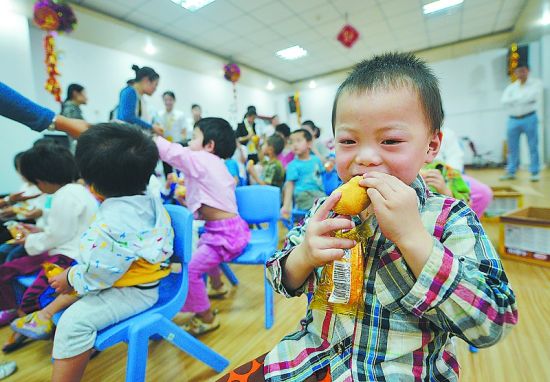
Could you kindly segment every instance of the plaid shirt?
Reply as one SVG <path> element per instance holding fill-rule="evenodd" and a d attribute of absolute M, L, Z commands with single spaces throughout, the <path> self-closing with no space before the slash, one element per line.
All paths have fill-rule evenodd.
<path fill-rule="evenodd" d="M 498 256 L 476 216 L 464 202 L 431 193 L 419 176 L 411 186 L 417 193 L 419 210 L 424 227 L 434 236 L 433 249 L 419 277 L 415 278 L 394 243 L 385 238 L 381 233 L 374 216 L 369 217 L 376 233 L 368 239 L 365 252 L 364 311 L 356 317 L 334 314 L 330 311 L 308 310 L 306 316 L 301 322 L 301 330 L 284 338 L 266 357 L 264 371 L 266 381 L 301 381 L 318 369 L 330 366 L 332 381 L 458 381 L 459 367 L 451 337 L 456 336 L 477 347 L 487 347 L 497 342 L 517 321 L 517 314 L 515 298 Z M 286 290 L 282 282 L 284 261 L 295 246 L 302 242 L 308 221 L 307 217 L 303 224 L 294 228 L 289 232 L 283 249 L 275 254 L 267 263 L 268 275 L 275 290 L 288 297 L 314 292 L 321 273 L 321 267 L 312 273 L 302 287 L 295 291 Z M 315 203 L 310 213 L 314 213 L 323 201 Z"/>

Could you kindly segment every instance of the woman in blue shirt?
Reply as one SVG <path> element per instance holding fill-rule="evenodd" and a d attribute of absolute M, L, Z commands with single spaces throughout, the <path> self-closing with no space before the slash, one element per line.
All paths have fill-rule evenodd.
<path fill-rule="evenodd" d="M 117 119 L 128 123 L 135 124 L 147 129 L 152 129 L 153 125 L 141 119 L 145 112 L 142 108 L 142 103 L 141 98 L 144 93 L 150 96 L 155 92 L 159 81 L 159 75 L 151 67 L 144 67 L 140 68 L 136 65 L 132 65 L 132 69 L 137 73 L 133 84 L 128 86 L 121 91 L 119 101 L 117 115 Z"/>

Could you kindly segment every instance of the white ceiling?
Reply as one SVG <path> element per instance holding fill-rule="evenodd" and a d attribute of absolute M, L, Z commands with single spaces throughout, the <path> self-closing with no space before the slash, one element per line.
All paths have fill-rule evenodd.
<path fill-rule="evenodd" d="M 422 12 L 422 5 L 433 0 L 217 0 L 195 12 L 191 12 L 167 0 L 74 0 L 73 2 L 215 54 L 232 59 L 286 81 L 292 82 L 348 68 L 367 56 L 389 50 L 417 51 L 511 29 L 516 22 L 527 0 L 465 0 L 463 4 L 444 13 L 425 16 Z M 336 36 L 345 23 L 347 13 L 349 22 L 360 32 L 360 38 L 351 49 L 345 48 L 336 40 Z M 274 52 L 297 44 L 309 51 L 306 57 L 292 61 L 286 61 L 276 56 Z"/>

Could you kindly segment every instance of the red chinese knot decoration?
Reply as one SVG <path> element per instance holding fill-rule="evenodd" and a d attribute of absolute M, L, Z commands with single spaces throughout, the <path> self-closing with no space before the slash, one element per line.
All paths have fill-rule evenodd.
<path fill-rule="evenodd" d="M 45 85 L 45 89 L 52 94 L 57 102 L 61 102 L 61 88 L 57 78 L 60 74 L 57 68 L 57 53 L 55 49 L 54 32 L 71 32 L 76 25 L 77 21 L 76 17 L 71 7 L 62 0 L 39 0 L 35 2 L 33 9 L 33 19 L 36 25 L 41 29 L 47 32 L 44 38 L 45 62 L 48 76 Z"/>
<path fill-rule="evenodd" d="M 351 48 L 358 39 L 359 37 L 359 32 L 354 27 L 349 24 L 346 24 L 339 33 L 337 37 L 337 40 L 341 42 L 345 47 L 350 48 Z"/>

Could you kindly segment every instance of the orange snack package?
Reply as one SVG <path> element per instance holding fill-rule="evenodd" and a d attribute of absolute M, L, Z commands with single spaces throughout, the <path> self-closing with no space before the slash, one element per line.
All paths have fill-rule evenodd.
<path fill-rule="evenodd" d="M 364 304 L 363 294 L 364 274 L 364 255 L 366 242 L 369 237 L 374 234 L 367 220 L 360 225 L 349 231 L 343 232 L 338 232 L 335 236 L 347 238 L 357 241 L 357 245 L 351 249 L 344 251 L 344 256 L 340 259 L 328 264 L 323 268 L 319 282 L 311 303 L 311 308 L 319 310 L 328 310 L 338 314 L 342 314 L 355 316 L 363 310 Z"/>

